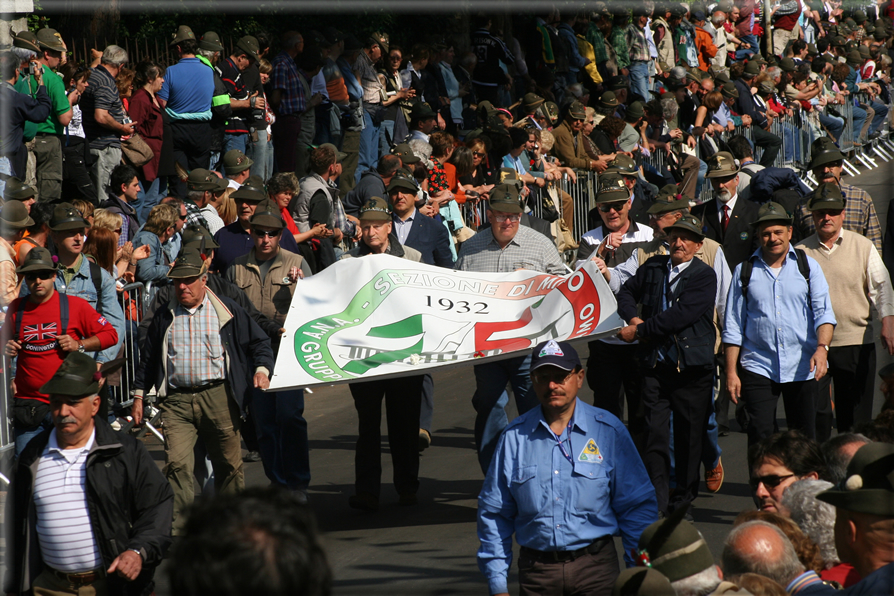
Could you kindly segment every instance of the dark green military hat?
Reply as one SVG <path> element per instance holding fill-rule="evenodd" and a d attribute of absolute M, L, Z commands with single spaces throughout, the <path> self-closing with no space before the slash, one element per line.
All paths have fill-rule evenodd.
<path fill-rule="evenodd" d="M 259 44 L 257 38 L 250 35 L 246 35 L 239 39 L 235 47 L 249 56 L 256 62 L 260 61 L 259 50 Z"/>
<path fill-rule="evenodd" d="M 36 36 L 36 40 L 38 45 L 41 49 L 59 52 L 63 52 L 66 51 L 66 47 L 59 34 L 55 29 L 48 28 L 44 28 L 37 31 Z"/>
<path fill-rule="evenodd" d="M 522 103 L 523 110 L 527 113 L 532 113 L 544 103 L 545 99 L 539 96 L 534 93 L 528 93 L 523 96 Z"/>
<path fill-rule="evenodd" d="M 20 201 L 10 201 L 2 206 L 2 210 L 0 210 L 0 228 L 7 230 L 20 230 L 34 225 L 34 221 L 29 215 L 28 209 Z"/>
<path fill-rule="evenodd" d="M 512 168 L 504 167 L 499 169 L 497 179 L 498 177 L 499 184 L 512 184 L 521 192 L 522 187 L 524 186 L 524 182 L 520 179 L 516 170 Z"/>
<path fill-rule="evenodd" d="M 413 106 L 410 114 L 411 120 L 418 121 L 422 121 L 437 118 L 437 113 L 426 103 L 418 103 Z"/>
<path fill-rule="evenodd" d="M 727 84 L 731 82 L 731 80 L 726 72 L 721 71 L 714 74 L 713 76 L 715 83 L 719 83 L 722 86 Z"/>
<path fill-rule="evenodd" d="M 230 197 L 238 202 L 240 200 L 244 202 L 254 202 L 259 203 L 267 198 L 263 183 L 259 176 L 250 176 L 243 185 L 229 195 Z"/>
<path fill-rule="evenodd" d="M 758 92 L 762 94 L 771 94 L 775 93 L 777 89 L 775 84 L 770 80 L 763 80 L 758 85 Z"/>
<path fill-rule="evenodd" d="M 628 121 L 633 120 L 644 117 L 644 108 L 642 102 L 637 101 L 630 104 L 627 108 L 625 113 L 625 117 Z"/>
<path fill-rule="evenodd" d="M 541 109 L 545 115 L 552 125 L 554 125 L 557 123 L 559 115 L 559 110 L 558 105 L 554 102 L 546 101 Z"/>
<path fill-rule="evenodd" d="M 760 64 L 753 60 L 750 60 L 746 65 L 744 69 L 744 75 L 751 77 L 755 76 L 760 74 Z"/>
<path fill-rule="evenodd" d="M 750 224 L 753 226 L 758 226 L 763 223 L 772 222 L 788 225 L 792 225 L 792 216 L 787 212 L 783 206 L 775 202 L 769 201 L 761 206 L 758 213 L 758 219 Z"/>
<path fill-rule="evenodd" d="M 219 35 L 213 31 L 206 31 L 203 35 L 198 43 L 199 48 L 208 51 L 224 52 L 225 50 L 220 41 Z"/>
<path fill-rule="evenodd" d="M 811 144 L 811 160 L 808 169 L 813 169 L 832 162 L 845 160 L 846 158 L 841 152 L 832 139 L 828 137 L 820 137 Z"/>
<path fill-rule="evenodd" d="M 419 187 L 413 175 L 410 171 L 403 169 L 399 169 L 392 178 L 387 188 L 386 192 L 390 193 L 391 192 L 398 189 L 414 193 L 418 193 Z"/>
<path fill-rule="evenodd" d="M 705 234 L 702 227 L 700 220 L 694 216 L 690 215 L 684 215 L 673 224 L 665 228 L 665 232 L 670 233 L 670 230 L 683 230 L 694 234 L 700 241 L 704 239 Z"/>
<path fill-rule="evenodd" d="M 250 168 L 254 162 L 241 151 L 237 149 L 231 149 L 225 153 L 222 159 L 225 171 L 229 175 L 240 173 Z"/>
<path fill-rule="evenodd" d="M 726 98 L 739 98 L 739 93 L 737 88 L 733 82 L 728 82 L 723 84 L 721 91 L 722 96 Z"/>
<path fill-rule="evenodd" d="M 40 55 L 41 50 L 37 43 L 37 39 L 35 34 L 28 30 L 24 30 L 17 33 L 13 38 L 13 46 L 32 51 Z"/>
<path fill-rule="evenodd" d="M 797 68 L 797 66 L 793 59 L 789 57 L 781 59 L 779 63 L 779 68 L 784 72 L 794 72 Z"/>
<path fill-rule="evenodd" d="M 171 279 L 179 279 L 197 276 L 207 273 L 210 263 L 210 256 L 202 252 L 197 248 L 190 246 L 183 248 L 166 276 Z"/>
<path fill-rule="evenodd" d="M 845 478 L 838 486 L 818 494 L 816 498 L 844 510 L 890 518 L 894 517 L 894 445 L 880 442 L 873 442 L 865 445 L 856 452 L 847 468 Z"/>
<path fill-rule="evenodd" d="M 86 353 L 75 351 L 68 354 L 52 377 L 38 390 L 42 393 L 50 395 L 61 395 L 73 398 L 82 398 L 97 395 L 99 391 L 99 381 L 103 375 L 97 368 L 96 360 Z"/>
<path fill-rule="evenodd" d="M 517 213 L 522 214 L 524 210 L 518 187 L 514 184 L 504 183 L 496 186 L 490 191 L 488 206 L 489 209 L 508 213 Z"/>
<path fill-rule="evenodd" d="M 189 26 L 183 25 L 178 27 L 177 32 L 173 36 L 172 42 L 168 45 L 175 46 L 181 42 L 186 40 L 191 39 L 195 40 L 196 38 L 194 33 Z"/>
<path fill-rule="evenodd" d="M 616 108 L 619 104 L 615 93 L 611 91 L 606 91 L 597 99 L 596 106 L 601 109 L 607 110 Z"/>
<path fill-rule="evenodd" d="M 623 177 L 619 174 L 604 174 L 598 177 L 598 182 L 597 195 L 595 203 L 599 204 L 604 203 L 610 203 L 628 200 L 630 196 L 630 192 L 625 183 Z"/>
<path fill-rule="evenodd" d="M 53 260 L 53 258 L 48 249 L 41 247 L 35 247 L 27 254 L 22 264 L 16 269 L 16 273 L 21 274 L 36 271 L 51 271 L 55 273 L 57 269 L 57 265 Z"/>
<path fill-rule="evenodd" d="M 211 171 L 203 168 L 197 168 L 190 171 L 187 180 L 187 186 L 190 191 L 216 191 L 225 190 L 228 185 L 227 181 Z"/>
<path fill-rule="evenodd" d="M 658 196 L 649 208 L 647 212 L 651 215 L 657 215 L 677 210 L 689 208 L 689 200 L 680 193 L 680 189 L 678 185 L 666 185 L 660 189 Z"/>
<path fill-rule="evenodd" d="M 201 249 L 215 249 L 219 248 L 219 244 L 214 239 L 210 231 L 200 224 L 193 223 L 184 227 L 181 231 L 181 237 L 182 247 L 189 247 Z"/>
<path fill-rule="evenodd" d="M 267 198 L 258 203 L 254 213 L 249 220 L 250 226 L 260 226 L 281 229 L 286 226 L 282 218 L 281 211 L 277 203 Z"/>
<path fill-rule="evenodd" d="M 37 193 L 36 189 L 26 184 L 16 177 L 10 177 L 7 180 L 4 192 L 4 200 L 7 201 L 13 200 L 20 201 L 24 201 L 30 198 L 36 197 Z"/>
<path fill-rule="evenodd" d="M 419 162 L 421 158 L 417 157 L 407 143 L 399 143 L 392 149 L 391 154 L 400 157 L 403 164 L 414 164 Z"/>
<path fill-rule="evenodd" d="M 676 509 L 669 517 L 653 523 L 643 531 L 638 544 L 638 560 L 661 573 L 671 582 L 675 582 L 701 572 L 714 566 L 714 561 L 705 539 L 693 524 L 683 519 L 689 505 Z"/>
<path fill-rule="evenodd" d="M 370 197 L 362 206 L 359 212 L 360 214 L 359 219 L 362 221 L 392 221 L 392 208 L 389 202 L 380 197 Z"/>
<path fill-rule="evenodd" d="M 60 231 L 76 229 L 82 229 L 88 227 L 88 223 L 83 217 L 81 213 L 70 203 L 60 203 L 55 206 L 49 224 L 51 231 Z"/>
<path fill-rule="evenodd" d="M 642 567 L 634 567 L 626 569 L 620 573 L 612 589 L 611 596 L 676 596 L 675 591 L 667 577 L 655 569 Z"/>
<path fill-rule="evenodd" d="M 736 163 L 735 159 L 731 153 L 723 151 L 716 153 L 707 159 L 708 171 L 705 178 L 718 178 L 736 176 L 739 172 L 739 168 Z"/>
<path fill-rule="evenodd" d="M 568 113 L 570 117 L 574 119 L 585 119 L 586 115 L 585 107 L 578 101 L 576 100 L 571 103 Z"/>
<path fill-rule="evenodd" d="M 638 169 L 634 160 L 627 155 L 619 153 L 611 163 L 610 167 L 605 170 L 603 174 L 618 174 L 630 176 L 634 176 L 638 174 Z"/>
<path fill-rule="evenodd" d="M 808 211 L 829 210 L 840 210 L 845 208 L 846 204 L 846 200 L 841 189 L 837 184 L 831 183 L 822 183 L 809 194 L 806 197 Z"/>

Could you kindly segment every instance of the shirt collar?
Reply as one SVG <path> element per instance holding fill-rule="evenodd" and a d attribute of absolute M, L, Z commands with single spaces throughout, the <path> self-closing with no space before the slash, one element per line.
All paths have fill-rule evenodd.
<path fill-rule="evenodd" d="M 519 222 L 519 228 L 515 235 L 509 242 L 507 245 L 513 244 L 517 246 L 522 246 L 518 241 L 518 235 L 522 228 L 521 222 Z M 492 228 L 488 228 L 491 234 L 492 238 L 491 243 L 496 244 L 499 248 L 499 244 L 498 242 L 493 234 Z"/>
<path fill-rule="evenodd" d="M 685 270 L 693 261 L 695 257 L 674 267 L 670 258 L 668 260 L 668 270 L 671 272 L 676 271 L 678 274 Z"/>
<path fill-rule="evenodd" d="M 726 203 L 722 203 L 720 200 L 717 200 L 718 208 L 718 212 L 722 214 L 723 212 L 723 206 L 725 205 L 729 206 L 731 215 L 733 210 L 734 210 L 738 195 L 734 194 L 732 198 Z"/>
<path fill-rule="evenodd" d="M 57 430 L 54 428 L 50 434 L 49 440 L 46 448 L 46 452 L 50 452 L 54 451 L 62 454 L 65 450 L 60 447 L 57 440 Z M 95 425 L 85 446 L 78 451 L 86 450 L 89 451 L 94 444 L 96 433 Z"/>
<path fill-rule="evenodd" d="M 392 216 L 393 220 L 399 224 L 413 221 L 417 210 L 414 206 L 413 210 L 407 218 L 403 219 L 398 215 L 392 211 Z"/>
<path fill-rule="evenodd" d="M 765 267 L 770 268 L 769 266 L 763 258 L 762 252 L 762 248 L 758 247 L 753 255 L 758 257 L 758 259 Z M 786 261 L 790 259 L 797 259 L 797 257 L 794 248 L 790 241 L 789 248 L 787 254 Z"/>
<path fill-rule="evenodd" d="M 581 412 L 582 408 L 580 399 L 576 396 L 574 412 L 572 413 L 571 426 L 584 435 L 588 434 L 587 416 Z M 532 430 L 535 430 L 539 425 L 547 430 L 551 431 L 549 424 L 545 419 L 543 412 L 542 406 L 537 408 L 537 415 L 533 421 L 533 426 Z"/>

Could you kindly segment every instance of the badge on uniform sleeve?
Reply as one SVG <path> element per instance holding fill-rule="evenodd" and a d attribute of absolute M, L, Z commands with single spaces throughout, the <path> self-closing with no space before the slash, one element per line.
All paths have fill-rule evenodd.
<path fill-rule="evenodd" d="M 593 439 L 589 439 L 584 447 L 578 457 L 578 461 L 590 463 L 603 463 L 603 458 L 597 444 Z"/>
<path fill-rule="evenodd" d="M 743 232 L 740 234 L 740 238 L 743 242 L 744 241 L 748 239 L 748 232 Z"/>

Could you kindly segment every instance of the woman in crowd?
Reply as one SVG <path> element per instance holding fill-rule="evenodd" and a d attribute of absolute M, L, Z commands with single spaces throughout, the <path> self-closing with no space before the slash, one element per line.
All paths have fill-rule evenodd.
<path fill-rule="evenodd" d="M 299 181 L 293 172 L 281 172 L 274 175 L 267 184 L 267 191 L 270 198 L 279 206 L 282 218 L 288 231 L 293 234 L 301 255 L 309 265 L 315 266 L 316 262 L 313 245 L 316 238 L 323 238 L 332 236 L 332 231 L 327 229 L 325 223 L 316 223 L 308 232 L 300 232 L 288 208 L 290 202 L 299 191 Z"/>
<path fill-rule="evenodd" d="M 133 206 L 140 221 L 144 222 L 152 208 L 160 202 L 167 192 L 167 181 L 157 175 L 162 152 L 164 129 L 162 110 L 155 95 L 160 91 L 164 80 L 164 69 L 153 61 L 147 60 L 137 64 L 134 80 L 135 90 L 130 100 L 128 112 L 131 118 L 136 124 L 136 131 L 152 150 L 154 155 L 150 161 L 137 169 L 140 191 Z"/>
<path fill-rule="evenodd" d="M 136 251 L 130 241 L 117 248 L 115 259 L 116 278 L 123 277 L 128 270 L 135 275 L 137 261 L 149 257 L 151 249 L 149 245 L 145 245 Z M 96 209 L 93 214 L 93 225 L 88 236 L 92 235 L 99 229 L 109 230 L 113 235 L 117 246 L 122 230 L 123 220 L 121 215 L 104 209 Z"/>
<path fill-rule="evenodd" d="M 170 269 L 170 263 L 162 249 L 162 245 L 176 233 L 175 225 L 179 217 L 178 210 L 169 204 L 161 204 L 153 207 L 142 230 L 135 237 L 133 242 L 134 252 L 143 246 L 149 246 L 151 258 L 143 259 L 137 263 L 135 277 L 136 281 L 144 283 L 151 282 L 157 285 L 167 284 L 169 280 L 167 274 Z"/>
<path fill-rule="evenodd" d="M 265 183 L 273 174 L 273 147 L 271 137 L 273 124 L 275 120 L 275 115 L 264 93 L 265 106 L 263 122 L 259 123 L 258 133 L 258 141 L 254 143 L 253 156 L 255 164 L 252 168 L 252 172 L 260 176 Z M 258 63 L 259 72 L 261 83 L 266 86 L 270 80 L 273 65 L 263 57 Z"/>
<path fill-rule="evenodd" d="M 488 194 L 495 184 L 496 176 L 494 169 L 489 167 L 488 158 L 485 141 L 480 137 L 476 137 L 466 142 L 466 147 L 471 151 L 472 161 L 472 168 L 470 172 L 466 174 L 459 173 L 458 180 L 463 190 L 467 191 L 471 190 L 476 192 L 481 199 L 488 199 Z"/>
<path fill-rule="evenodd" d="M 72 110 L 71 122 L 66 126 L 63 144 L 63 197 L 79 196 L 93 203 L 97 203 L 97 194 L 87 166 L 95 160 L 90 154 L 83 126 L 83 115 L 80 105 L 80 100 L 88 86 L 88 79 L 90 75 L 90 68 L 83 64 L 70 62 L 60 67 L 59 72 L 62 76 Z"/>
<path fill-rule="evenodd" d="M 404 85 L 401 73 L 401 68 L 403 61 L 402 49 L 396 45 L 391 45 L 389 51 L 388 57 L 379 73 L 380 80 L 383 84 L 388 98 L 383 104 L 386 108 L 383 119 L 380 138 L 380 153 L 384 155 L 390 152 L 390 145 L 406 138 L 409 133 L 407 121 L 407 116 L 412 106 L 412 100 L 415 96 L 415 90 L 411 89 Z"/>

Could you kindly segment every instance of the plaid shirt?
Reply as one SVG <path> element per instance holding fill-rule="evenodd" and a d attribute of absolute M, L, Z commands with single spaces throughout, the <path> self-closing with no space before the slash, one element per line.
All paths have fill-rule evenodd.
<path fill-rule="evenodd" d="M 604 45 L 605 41 L 604 37 L 602 33 L 595 24 L 591 23 L 588 28 L 586 35 L 586 40 L 593 46 L 594 52 L 594 61 L 597 65 L 610 59 Z"/>
<path fill-rule="evenodd" d="M 185 388 L 225 379 L 225 355 L 220 336 L 218 316 L 206 293 L 201 304 L 191 311 L 178 303 L 174 310 L 174 319 L 168 334 L 167 359 L 168 382 L 171 387 Z"/>
<path fill-rule="evenodd" d="M 882 233 L 875 209 L 870 195 L 865 191 L 857 187 L 846 184 L 839 184 L 846 201 L 845 216 L 842 228 L 861 234 L 872 241 L 877 250 L 882 254 Z M 806 202 L 802 200 L 797 209 L 796 219 L 796 226 L 803 239 L 816 232 L 811 213 L 807 209 Z"/>
<path fill-rule="evenodd" d="M 623 30 L 617 27 L 613 27 L 610 35 L 609 40 L 616 53 L 618 66 L 619 70 L 628 67 L 630 63 L 630 54 L 627 43 L 625 30 Z"/>
<path fill-rule="evenodd" d="M 306 111 L 306 99 L 303 86 L 300 81 L 297 66 L 290 55 L 282 51 L 274 60 L 272 76 L 273 88 L 282 90 L 282 99 L 276 115 L 299 114 Z"/>
<path fill-rule="evenodd" d="M 630 61 L 649 61 L 651 58 L 647 39 L 643 30 L 638 27 L 634 24 L 630 23 L 625 31 L 625 40 L 629 50 Z"/>
<path fill-rule="evenodd" d="M 455 270 L 502 273 L 523 269 L 564 276 L 568 271 L 561 260 L 555 245 L 539 232 L 519 224 L 518 230 L 514 238 L 505 248 L 501 249 L 489 228 L 480 232 L 462 244 L 455 266 Z"/>
<path fill-rule="evenodd" d="M 369 105 L 381 104 L 382 100 L 380 92 L 383 88 L 376 71 L 373 62 L 365 51 L 361 51 L 358 56 L 355 62 L 355 75 L 363 89 L 363 103 Z"/>
<path fill-rule="evenodd" d="M 190 201 L 184 201 L 184 206 L 185 204 L 187 214 L 186 219 L 186 225 L 194 224 L 203 226 L 204 228 L 209 229 L 208 223 L 202 214 L 200 209 L 196 205 Z"/>

